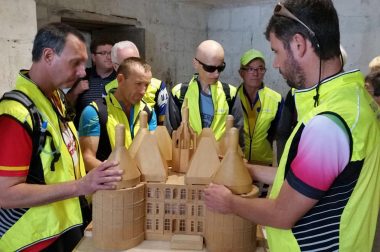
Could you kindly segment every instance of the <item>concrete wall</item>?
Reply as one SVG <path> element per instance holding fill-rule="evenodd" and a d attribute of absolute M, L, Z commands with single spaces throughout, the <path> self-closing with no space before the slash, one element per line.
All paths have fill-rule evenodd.
<path fill-rule="evenodd" d="M 0 67 L 1 65 L 0 78 L 1 82 L 0 87 L 0 94 L 11 89 L 14 85 L 14 81 L 20 68 L 29 68 L 31 61 L 32 42 L 37 29 L 36 18 L 36 8 L 34 0 L 1 0 L 0 17 L 1 28 L 0 41 Z"/>
<path fill-rule="evenodd" d="M 153 75 L 168 82 L 175 82 L 188 79 L 191 77 L 193 70 L 191 63 L 195 46 L 207 38 L 207 16 L 208 10 L 201 4 L 191 4 L 167 0 L 115 0 L 111 1 L 107 0 L 86 1 L 68 0 L 64 1 L 58 0 L 37 0 L 38 25 L 53 21 L 59 21 L 60 17 L 57 13 L 61 10 L 66 9 L 78 11 L 85 11 L 108 15 L 133 18 L 137 19 L 137 26 L 146 29 L 145 37 L 146 59 L 153 67 Z"/>
<path fill-rule="evenodd" d="M 2 0 L 2 7 L 0 11 L 0 18 L 2 26 L 2 35 L 0 35 L 1 55 L 0 63 L 2 67 L 0 93 L 10 89 L 18 70 L 30 67 L 32 42 L 36 31 L 36 27 L 52 21 L 60 21 L 59 11 L 66 10 L 83 11 L 91 13 L 136 19 L 137 27 L 144 28 L 146 32 L 146 57 L 148 62 L 152 64 L 154 76 L 167 81 L 176 83 L 188 80 L 193 72 L 191 62 L 196 46 L 205 39 L 214 39 L 222 43 L 225 49 L 227 66 L 220 79 L 224 81 L 237 85 L 241 82 L 237 72 L 239 65 L 239 58 L 244 51 L 252 47 L 262 50 L 266 56 L 268 71 L 264 80 L 268 85 L 285 94 L 287 87 L 279 73 L 271 67 L 273 60 L 273 55 L 263 34 L 267 23 L 277 0 L 270 0 L 253 2 L 245 5 L 214 5 L 219 7 L 212 8 L 199 2 L 162 0 L 81 0 Z M 349 55 L 346 69 L 359 68 L 366 74 L 368 62 L 376 55 L 380 55 L 380 16 L 378 12 L 380 5 L 379 0 L 333 0 L 339 13 L 341 28 L 341 40 Z"/>
<path fill-rule="evenodd" d="M 270 47 L 263 34 L 277 0 L 273 0 L 247 6 L 220 8 L 211 10 L 208 21 L 208 37 L 221 42 L 225 48 L 227 67 L 221 78 L 232 83 L 240 83 L 240 78 L 237 71 L 241 54 L 246 50 L 253 47 L 263 51 L 267 59 L 267 66 L 268 70 L 265 77 L 265 82 L 271 87 L 285 95 L 288 88 L 278 71 L 272 68 L 273 56 Z M 368 71 L 368 64 L 371 59 L 380 54 L 380 16 L 378 13 L 380 6 L 379 0 L 335 0 L 334 3 L 340 19 L 341 38 L 341 42 L 348 54 L 348 61 L 345 70 L 350 69 L 359 68 L 365 75 Z"/>

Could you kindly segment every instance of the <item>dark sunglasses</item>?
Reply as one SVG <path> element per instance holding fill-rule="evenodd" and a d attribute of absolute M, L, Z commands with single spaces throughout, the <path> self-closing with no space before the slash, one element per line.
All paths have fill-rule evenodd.
<path fill-rule="evenodd" d="M 293 14 L 285 7 L 284 7 L 282 3 L 278 3 L 275 7 L 274 12 L 275 15 L 286 17 L 291 19 L 297 22 L 306 28 L 313 37 L 315 37 L 315 32 L 310 28 L 303 22 Z"/>
<path fill-rule="evenodd" d="M 208 65 L 202 62 L 196 58 L 195 59 L 197 62 L 198 60 L 198 63 L 202 65 L 203 69 L 207 72 L 211 73 L 215 72 L 216 69 L 219 73 L 221 72 L 225 69 L 226 63 L 224 62 L 223 61 L 222 65 L 218 66 L 214 66 Z"/>

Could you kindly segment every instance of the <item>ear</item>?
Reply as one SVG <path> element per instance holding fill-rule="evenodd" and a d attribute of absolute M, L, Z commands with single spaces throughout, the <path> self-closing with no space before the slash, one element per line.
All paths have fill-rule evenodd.
<path fill-rule="evenodd" d="M 44 48 L 42 52 L 42 54 L 41 59 L 45 62 L 50 65 L 54 59 L 55 55 L 56 55 L 53 49 L 51 48 Z"/>
<path fill-rule="evenodd" d="M 243 71 L 242 70 L 238 70 L 240 77 L 243 78 Z"/>
<path fill-rule="evenodd" d="M 294 35 L 290 44 L 291 44 L 291 48 L 295 57 L 303 57 L 306 53 L 309 48 L 307 47 L 312 44 L 311 43 L 307 43 L 308 41 L 302 35 L 297 33 L 297 34 Z"/>
<path fill-rule="evenodd" d="M 123 74 L 119 73 L 116 78 L 118 82 L 118 86 L 119 88 L 121 83 L 122 84 L 125 80 L 126 79 Z"/>
<path fill-rule="evenodd" d="M 113 68 L 115 71 L 115 73 L 118 69 L 119 65 L 115 63 L 113 63 L 112 62 Z"/>
<path fill-rule="evenodd" d="M 197 61 L 197 59 L 196 61 L 194 57 L 192 61 L 192 63 L 194 68 L 198 73 L 198 69 L 199 63 Z"/>

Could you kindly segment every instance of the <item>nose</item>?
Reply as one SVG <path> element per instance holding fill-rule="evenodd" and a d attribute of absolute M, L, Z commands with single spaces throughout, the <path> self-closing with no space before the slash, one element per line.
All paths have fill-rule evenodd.
<path fill-rule="evenodd" d="M 85 66 L 84 62 L 83 64 L 80 64 L 77 74 L 79 78 L 82 78 L 86 76 Z"/>
<path fill-rule="evenodd" d="M 211 73 L 212 77 L 217 78 L 220 76 L 220 72 L 216 69 L 215 71 Z"/>
<path fill-rule="evenodd" d="M 272 65 L 274 69 L 275 68 L 280 68 L 279 65 L 277 58 L 278 57 L 275 57 Z"/>
<path fill-rule="evenodd" d="M 147 88 L 146 86 L 141 86 L 139 90 L 140 95 L 144 96 L 146 92 Z"/>

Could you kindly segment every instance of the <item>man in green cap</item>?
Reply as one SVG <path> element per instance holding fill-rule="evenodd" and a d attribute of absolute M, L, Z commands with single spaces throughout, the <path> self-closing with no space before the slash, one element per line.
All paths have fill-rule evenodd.
<path fill-rule="evenodd" d="M 264 85 L 263 81 L 266 70 L 265 65 L 265 60 L 263 54 L 259 51 L 254 49 L 250 49 L 243 54 L 240 60 L 240 68 L 239 73 L 243 81 L 239 87 L 237 92 L 242 104 L 244 115 L 244 128 L 245 150 L 245 157 L 250 163 L 266 165 L 272 165 L 273 153 L 272 145 L 276 132 L 277 124 L 280 118 L 283 100 L 280 94 Z"/>

